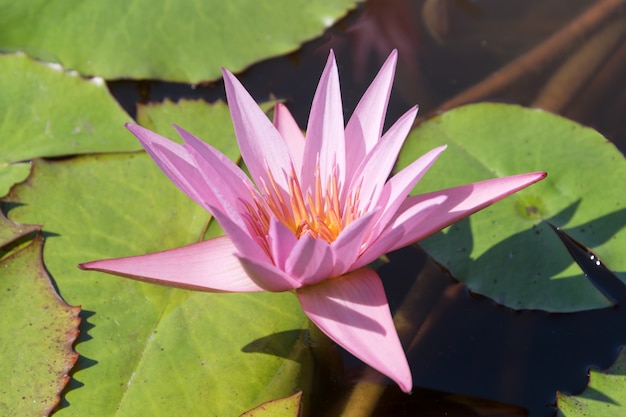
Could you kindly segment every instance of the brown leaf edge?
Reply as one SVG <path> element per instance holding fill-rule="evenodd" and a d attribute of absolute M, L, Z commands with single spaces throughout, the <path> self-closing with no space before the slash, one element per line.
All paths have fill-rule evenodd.
<path fill-rule="evenodd" d="M 254 408 L 240 415 L 240 417 L 264 417 L 275 416 L 277 411 L 281 411 L 286 410 L 294 401 L 298 404 L 292 417 L 296 417 L 300 416 L 301 409 L 302 391 L 299 391 L 290 396 L 265 402 Z"/>
<path fill-rule="evenodd" d="M 50 402 L 45 412 L 45 416 L 49 416 L 57 407 L 60 403 L 62 394 L 70 379 L 70 370 L 74 367 L 80 355 L 74 349 L 74 345 L 79 334 L 79 326 L 82 320 L 79 314 L 81 311 L 81 306 L 72 306 L 68 304 L 60 297 L 51 281 L 43 260 L 43 253 L 44 239 L 41 233 L 38 233 L 29 246 L 34 245 L 36 246 L 38 265 L 41 269 L 52 294 L 56 296 L 60 307 L 69 313 L 68 329 L 65 335 L 67 341 L 65 356 L 68 359 L 58 367 L 57 374 L 58 389 L 55 394 L 56 398 Z"/>

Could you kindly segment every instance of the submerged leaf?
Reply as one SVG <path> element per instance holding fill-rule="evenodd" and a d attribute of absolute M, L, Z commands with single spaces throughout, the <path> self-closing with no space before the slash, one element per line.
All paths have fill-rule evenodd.
<path fill-rule="evenodd" d="M 76 361 L 78 354 L 72 349 L 72 345 L 78 334 L 79 314 L 80 308 L 69 306 L 56 294 L 42 263 L 41 252 L 44 239 L 40 235 L 25 247 L 0 261 L 0 313 L 3 318 L 0 328 L 2 355 L 0 355 L 0 378 L 2 385 L 0 392 L 0 416 L 46 416 L 53 410 L 60 400 L 60 393 L 69 380 L 68 373 Z"/>

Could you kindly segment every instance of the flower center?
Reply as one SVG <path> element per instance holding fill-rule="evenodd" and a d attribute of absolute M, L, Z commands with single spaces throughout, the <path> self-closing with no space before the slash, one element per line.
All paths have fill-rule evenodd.
<path fill-rule="evenodd" d="M 359 188 L 350 193 L 344 204 L 341 203 L 341 186 L 336 174 L 331 175 L 326 183 L 326 187 L 322 187 L 322 182 L 319 167 L 316 169 L 314 186 L 307 193 L 303 191 L 293 166 L 288 179 L 288 190 L 282 190 L 276 182 L 271 172 L 268 171 L 269 184 L 262 183 L 258 194 L 253 192 L 255 206 L 246 204 L 248 223 L 254 233 L 265 242 L 261 244 L 269 252 L 269 246 L 267 242 L 270 220 L 272 215 L 292 231 L 297 238 L 308 233 L 310 237 L 324 239 L 331 244 L 345 228 L 362 214 L 358 208 Z"/>

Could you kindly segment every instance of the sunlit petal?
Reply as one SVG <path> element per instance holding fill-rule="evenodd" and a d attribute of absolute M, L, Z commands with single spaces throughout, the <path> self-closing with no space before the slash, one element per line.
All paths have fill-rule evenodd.
<path fill-rule="evenodd" d="M 174 184 L 197 203 L 201 206 L 207 209 L 206 201 L 212 201 L 213 197 L 205 187 L 202 174 L 197 168 L 193 159 L 188 153 L 182 145 L 167 139 L 140 126 L 128 123 L 126 126 L 138 139 L 147 152 L 162 170 Z"/>
<path fill-rule="evenodd" d="M 365 155 L 370 152 L 381 137 L 388 103 L 392 87 L 397 59 L 397 51 L 394 49 L 381 68 L 379 72 L 359 102 L 345 129 L 346 143 L 350 150 L 346 154 L 347 178 L 351 178 L 353 172 L 361 162 Z"/>
<path fill-rule="evenodd" d="M 250 278 L 252 280 L 259 286 L 270 292 L 278 292 L 289 291 L 301 287 L 302 284 L 296 279 L 290 276 L 286 273 L 272 264 L 267 262 L 257 260 L 243 257 L 239 257 L 239 260 L 242 266 Z"/>
<path fill-rule="evenodd" d="M 412 388 L 412 379 L 407 360 L 395 329 L 383 287 L 378 275 L 372 269 L 362 268 L 340 277 L 324 281 L 317 285 L 300 288 L 296 292 L 305 313 L 321 330 L 339 345 L 375 369 L 388 376 L 396 382 L 404 392 L 410 392 Z"/>
<path fill-rule="evenodd" d="M 219 178 L 212 178 L 213 181 L 227 182 L 228 187 L 233 188 L 234 193 L 240 198 L 247 199 L 250 197 L 250 190 L 255 188 L 254 184 L 250 180 L 244 172 L 232 161 L 222 153 L 210 145 L 185 130 L 177 125 L 173 125 L 185 142 L 185 148 L 195 150 L 191 155 L 194 161 L 202 173 L 207 165 L 213 167 L 213 172 L 219 175 Z M 196 162 L 200 159 L 205 163 L 201 166 Z"/>
<path fill-rule="evenodd" d="M 83 269 L 106 272 L 124 276 L 143 281 L 191 289 L 206 291 L 247 292 L 265 291 L 257 285 L 248 275 L 235 255 L 236 249 L 228 237 L 219 237 L 213 239 L 174 249 L 145 255 L 95 261 L 78 265 Z"/>
<path fill-rule="evenodd" d="M 401 239 L 408 233 L 408 229 L 414 226 L 417 228 L 422 225 L 429 214 L 437 211 L 446 199 L 446 196 L 433 196 L 435 197 L 418 202 L 411 208 L 410 213 L 414 215 L 414 223 L 408 224 L 405 222 L 400 222 L 396 223 L 392 221 L 390 225 L 372 242 L 368 244 L 364 252 L 355 262 L 352 266 L 354 268 L 362 267 L 374 261 L 384 254 L 391 251 L 393 248 L 397 248 L 397 242 Z"/>
<path fill-rule="evenodd" d="M 391 230 L 401 225 L 404 231 L 394 244 L 389 250 L 394 250 L 429 236 L 445 227 L 458 221 L 524 188 L 545 178 L 546 172 L 536 172 L 488 180 L 420 195 L 409 197 L 404 201 L 390 225 Z M 417 206 L 436 197 L 445 197 L 445 200 L 438 209 L 430 212 L 426 215 L 413 209 Z"/>
<path fill-rule="evenodd" d="M 334 265 L 334 259 L 329 243 L 321 239 L 317 239 L 313 238 L 308 235 L 303 235 L 292 249 L 285 266 L 287 272 L 291 275 L 298 278 L 302 285 L 311 285 L 329 277 Z"/>
<path fill-rule="evenodd" d="M 411 128 L 417 114 L 417 107 L 414 107 L 406 113 L 387 131 L 383 137 L 368 154 L 356 170 L 355 174 L 352 178 L 350 188 L 360 187 L 360 199 L 359 203 L 362 209 L 373 202 L 377 202 L 390 173 L 396 161 L 399 152 Z"/>
<path fill-rule="evenodd" d="M 285 270 L 285 264 L 294 247 L 298 244 L 298 240 L 291 230 L 285 226 L 279 221 L 274 218 L 270 219 L 270 224 L 268 238 L 270 246 L 270 250 L 275 264 L 280 270 Z"/>
<path fill-rule="evenodd" d="M 408 194 L 446 148 L 446 146 L 442 146 L 434 149 L 422 156 L 405 168 L 391 178 L 384 186 L 379 200 L 377 204 L 382 207 L 381 213 L 375 224 L 374 229 L 370 237 L 370 242 L 378 236 L 386 226 L 388 222 L 393 216 Z"/>
<path fill-rule="evenodd" d="M 314 97 L 307 128 L 304 152 L 305 156 L 301 173 L 301 180 L 304 191 L 313 187 L 314 181 L 314 174 L 319 170 L 322 186 L 325 187 L 329 178 L 333 175 L 339 176 L 339 183 L 343 183 L 345 175 L 345 146 L 343 113 L 337 68 L 332 50 L 331 52 Z"/>
<path fill-rule="evenodd" d="M 378 213 L 378 210 L 375 209 L 355 221 L 348 226 L 331 245 L 333 252 L 333 256 L 335 260 L 333 270 L 331 276 L 336 276 L 341 275 L 350 270 L 354 269 L 354 263 L 363 250 L 363 244 L 366 235 L 370 230 L 369 224 Z"/>
<path fill-rule="evenodd" d="M 302 168 L 302 164 L 304 153 L 304 145 L 305 137 L 291 114 L 285 105 L 281 103 L 277 103 L 274 108 L 274 116 L 273 123 L 285 141 L 290 152 L 294 167 L 296 172 L 300 172 Z"/>
<path fill-rule="evenodd" d="M 270 182 L 268 170 L 272 173 L 276 181 L 284 191 L 288 189 L 285 174 L 291 171 L 291 162 L 288 148 L 283 139 L 272 123 L 237 79 L 228 70 L 222 69 L 229 107 L 237 139 L 242 156 L 254 180 L 262 179 L 266 184 Z"/>

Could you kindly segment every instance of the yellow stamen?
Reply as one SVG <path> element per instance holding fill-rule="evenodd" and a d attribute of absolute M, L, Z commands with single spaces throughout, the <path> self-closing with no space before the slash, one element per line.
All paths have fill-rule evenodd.
<path fill-rule="evenodd" d="M 312 190 L 304 193 L 293 166 L 287 180 L 287 191 L 281 188 L 268 168 L 268 185 L 264 182 L 260 185 L 259 193 L 251 191 L 255 204 L 244 203 L 247 213 L 245 217 L 249 225 L 250 231 L 266 243 L 261 245 L 267 253 L 271 255 L 267 239 L 271 215 L 293 232 L 298 239 L 306 233 L 314 238 L 321 238 L 330 243 L 337 239 L 338 235 L 351 223 L 363 214 L 358 205 L 359 197 L 359 186 L 346 196 L 346 200 L 342 208 L 340 200 L 342 188 L 335 169 L 326 182 L 326 187 L 322 188 L 322 180 L 319 165 L 315 173 L 315 179 Z"/>

